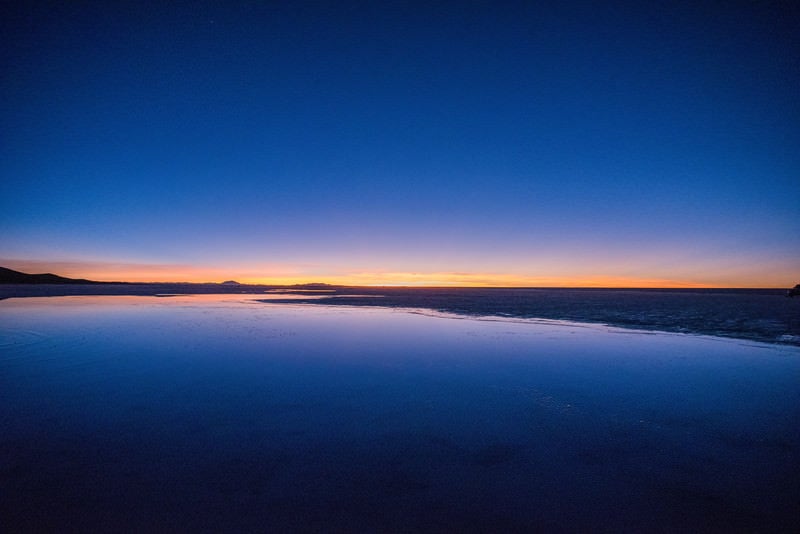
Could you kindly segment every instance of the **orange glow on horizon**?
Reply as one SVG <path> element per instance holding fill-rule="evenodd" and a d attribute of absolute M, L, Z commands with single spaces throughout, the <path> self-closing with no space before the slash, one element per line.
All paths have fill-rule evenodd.
<path fill-rule="evenodd" d="M 218 283 L 232 279 L 243 284 L 288 285 L 315 283 L 349 286 L 473 287 L 597 287 L 620 288 L 698 288 L 733 287 L 782 288 L 794 285 L 781 279 L 787 275 L 773 277 L 753 282 L 743 275 L 713 282 L 673 278 L 575 274 L 568 276 L 544 275 L 540 276 L 500 273 L 374 271 L 327 272 L 319 267 L 313 271 L 290 265 L 273 265 L 260 268 L 204 268 L 185 265 L 111 263 L 107 262 L 58 262 L 3 260 L 4 266 L 27 273 L 51 272 L 62 276 L 108 282 L 112 281 L 146 283 Z"/>
<path fill-rule="evenodd" d="M 290 285 L 317 282 L 321 282 L 333 285 L 354 286 L 403 286 L 426 287 L 619 287 L 636 287 L 645 288 L 668 287 L 718 287 L 699 283 L 661 279 L 645 279 L 614 277 L 539 277 L 489 273 L 456 273 L 440 272 L 434 273 L 400 272 L 367 272 L 310 279 L 306 277 L 268 278 L 244 278 L 239 282 L 252 284 L 277 285 Z"/>

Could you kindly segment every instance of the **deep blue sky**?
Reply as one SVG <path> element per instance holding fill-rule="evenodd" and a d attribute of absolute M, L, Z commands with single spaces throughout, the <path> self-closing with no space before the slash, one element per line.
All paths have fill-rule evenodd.
<path fill-rule="evenodd" d="M 13 2 L 2 5 L 0 116 L 2 123 L 0 259 L 7 266 L 118 278 L 140 271 L 145 279 L 230 277 L 310 280 L 515 282 L 522 283 L 661 281 L 717 285 L 787 285 L 800 275 L 800 11 L 789 2 L 602 3 L 347 3 L 228 3 Z"/>

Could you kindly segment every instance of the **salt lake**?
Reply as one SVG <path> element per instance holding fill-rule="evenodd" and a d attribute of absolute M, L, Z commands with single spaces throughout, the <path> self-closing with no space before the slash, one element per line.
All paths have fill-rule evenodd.
<path fill-rule="evenodd" d="M 800 510 L 800 351 L 799 347 L 703 336 L 616 329 L 594 324 L 447 315 L 422 310 L 259 302 L 263 295 L 89 296 L 14 298 L 0 301 L 0 517 L 15 530 L 92 531 L 591 531 L 791 531 Z"/>

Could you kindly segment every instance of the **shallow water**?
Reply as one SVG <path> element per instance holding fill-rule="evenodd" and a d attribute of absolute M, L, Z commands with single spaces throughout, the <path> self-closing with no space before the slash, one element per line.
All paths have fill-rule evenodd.
<path fill-rule="evenodd" d="M 14 529 L 134 531 L 164 529 L 183 531 L 353 530 L 496 531 L 790 531 L 800 510 L 800 348 L 708 337 L 619 330 L 595 325 L 458 318 L 387 309 L 261 303 L 236 295 L 186 297 L 75 297 L 10 299 L 0 302 L 0 515 Z"/>

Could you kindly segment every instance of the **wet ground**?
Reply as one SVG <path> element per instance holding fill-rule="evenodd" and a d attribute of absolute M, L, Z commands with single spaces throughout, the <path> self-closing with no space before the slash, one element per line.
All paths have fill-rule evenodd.
<path fill-rule="evenodd" d="M 586 324 L 494 318 L 490 320 L 372 307 L 329 307 L 257 302 L 248 296 L 128 297 L 9 298 L 0 303 L 0 515 L 12 530 L 87 531 L 541 531 L 672 532 L 791 531 L 800 510 L 800 348 L 712 337 L 627 330 Z"/>

